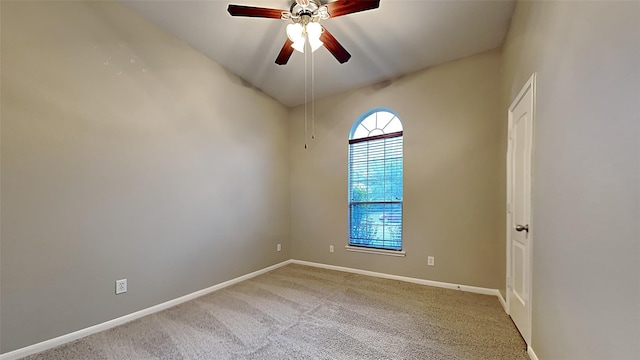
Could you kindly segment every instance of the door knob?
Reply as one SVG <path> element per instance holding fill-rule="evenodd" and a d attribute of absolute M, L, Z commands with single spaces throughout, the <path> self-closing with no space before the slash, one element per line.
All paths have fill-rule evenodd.
<path fill-rule="evenodd" d="M 526 225 L 516 225 L 515 230 L 519 232 L 525 231 L 528 232 L 529 230 L 528 224 Z"/>

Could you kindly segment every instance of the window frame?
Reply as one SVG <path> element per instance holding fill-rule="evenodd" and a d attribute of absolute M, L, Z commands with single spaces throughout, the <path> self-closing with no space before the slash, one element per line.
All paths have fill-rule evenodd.
<path fill-rule="evenodd" d="M 404 201 L 404 127 L 400 118 L 393 110 L 386 108 L 374 108 L 362 114 L 354 123 L 349 134 L 348 163 L 348 234 L 346 250 L 351 251 L 396 256 L 405 256 L 403 236 L 404 211 L 403 207 Z M 354 144 L 396 138 L 400 137 L 400 150 L 401 172 L 400 177 L 401 187 L 400 200 L 366 201 L 356 201 L 352 198 L 353 182 L 352 174 L 354 169 L 352 164 L 353 158 Z M 372 204 L 381 205 L 392 204 L 400 204 L 399 209 L 400 220 L 398 225 L 400 229 L 399 241 L 400 249 L 394 249 L 390 246 L 385 248 L 384 243 L 385 239 L 380 239 L 372 238 L 371 241 L 382 241 L 382 245 L 377 246 L 373 245 L 371 246 L 351 241 L 356 238 L 353 235 L 354 228 L 353 222 L 352 212 L 354 204 Z M 370 116 L 380 112 L 385 112 L 392 115 L 391 119 L 384 125 L 382 129 L 377 128 L 369 129 L 364 125 L 361 126 L 370 132 L 369 134 L 377 130 L 382 130 L 396 120 L 401 130 L 387 133 L 378 134 L 370 136 L 354 138 L 356 131 L 365 120 L 369 119 Z M 386 162 L 390 155 L 385 148 L 384 166 L 386 166 Z M 367 164 L 372 160 L 367 159 Z M 385 178 L 385 182 L 390 180 Z"/>

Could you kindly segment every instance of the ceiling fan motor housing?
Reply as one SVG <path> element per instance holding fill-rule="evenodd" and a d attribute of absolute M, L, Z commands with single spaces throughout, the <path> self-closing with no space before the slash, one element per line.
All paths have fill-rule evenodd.
<path fill-rule="evenodd" d="M 292 0 L 290 10 L 291 16 L 294 20 L 303 16 L 303 15 L 307 15 L 309 18 L 313 18 L 319 15 L 319 10 L 322 6 L 319 0 Z"/>

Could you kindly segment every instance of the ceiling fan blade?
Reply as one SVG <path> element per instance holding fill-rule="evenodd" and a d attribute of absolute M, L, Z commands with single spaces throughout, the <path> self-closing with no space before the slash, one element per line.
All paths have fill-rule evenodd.
<path fill-rule="evenodd" d="M 294 50 L 292 46 L 293 42 L 289 39 L 287 38 L 275 62 L 275 63 L 279 65 L 283 65 L 287 64 L 288 61 L 292 54 Z"/>
<path fill-rule="evenodd" d="M 337 0 L 339 1 L 331 2 L 326 4 L 329 14 L 332 18 L 362 11 L 374 9 L 378 8 L 380 1 L 378 0 Z"/>
<path fill-rule="evenodd" d="M 350 59 L 351 55 L 335 38 L 327 29 L 323 27 L 323 31 L 321 35 L 320 39 L 324 44 L 328 51 L 341 63 L 345 63 Z"/>
<path fill-rule="evenodd" d="M 287 12 L 284 10 L 266 8 L 247 6 L 230 4 L 228 7 L 228 11 L 231 16 L 257 17 L 262 18 L 266 18 L 281 19 L 283 12 Z"/>

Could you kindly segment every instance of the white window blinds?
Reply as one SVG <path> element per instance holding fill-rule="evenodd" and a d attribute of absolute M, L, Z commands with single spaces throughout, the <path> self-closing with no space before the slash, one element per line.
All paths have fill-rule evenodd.
<path fill-rule="evenodd" d="M 349 245 L 391 250 L 402 250 L 402 211 L 403 189 L 403 131 L 349 140 Z"/>

